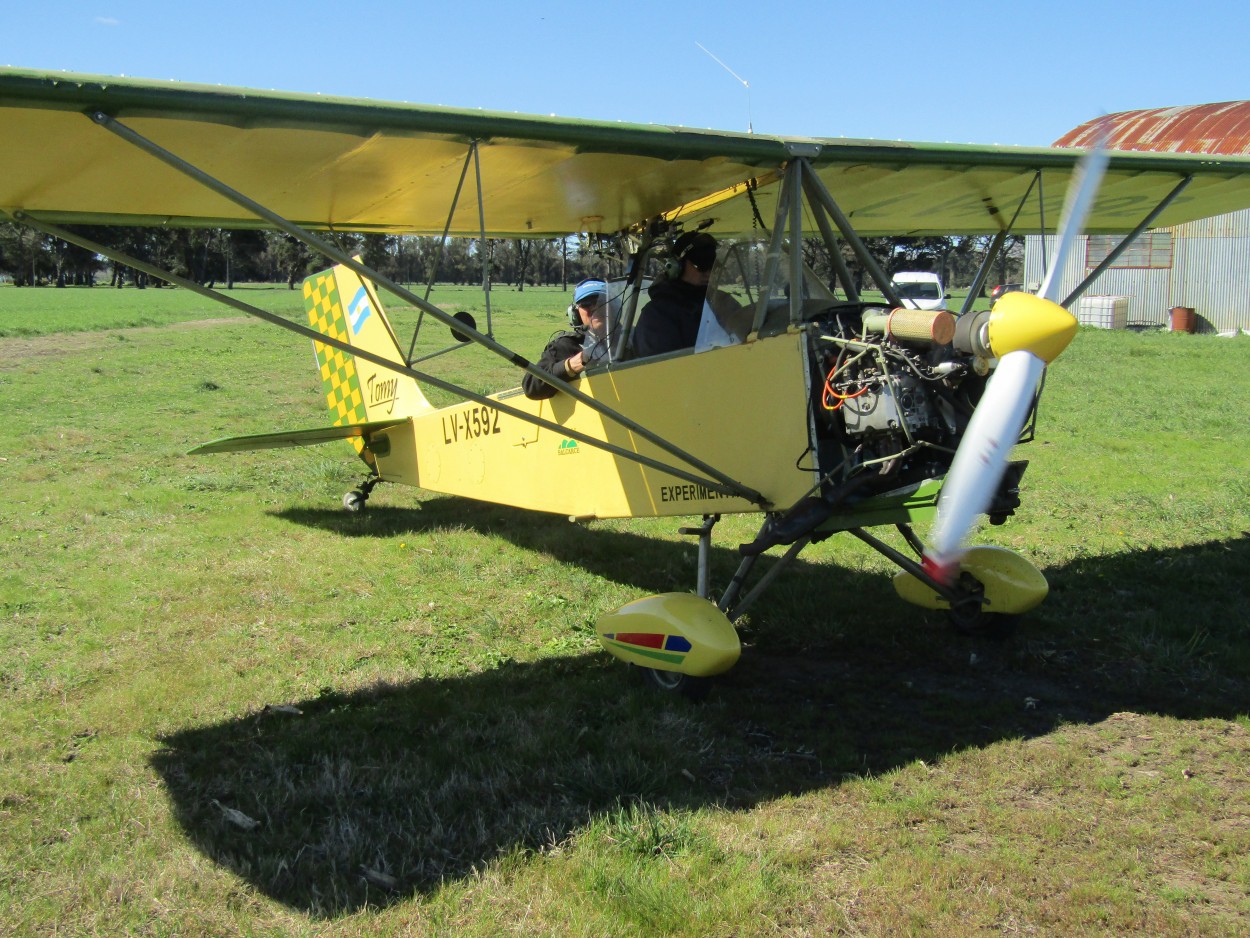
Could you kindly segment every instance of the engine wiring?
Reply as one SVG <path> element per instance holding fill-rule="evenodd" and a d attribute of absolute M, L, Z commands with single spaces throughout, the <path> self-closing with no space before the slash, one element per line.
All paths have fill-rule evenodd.
<path fill-rule="evenodd" d="M 833 382 L 838 370 L 837 365 L 826 374 L 822 399 L 822 405 L 826 411 L 835 411 L 842 407 L 846 400 L 852 400 L 865 394 L 871 389 L 866 384 L 854 393 L 843 394 L 834 389 Z"/>
<path fill-rule="evenodd" d="M 858 363 L 860 359 L 869 354 L 869 349 L 862 350 L 848 361 L 843 361 L 848 349 L 846 345 L 841 345 L 836 359 L 825 377 L 822 395 L 822 407 L 827 411 L 835 411 L 842 407 L 845 401 L 853 399 L 866 393 L 871 389 L 871 385 L 861 379 L 851 379 L 845 383 L 849 384 L 853 381 L 859 381 L 863 386 L 853 393 L 842 393 L 834 386 L 834 382 L 839 373 L 844 372 Z"/>

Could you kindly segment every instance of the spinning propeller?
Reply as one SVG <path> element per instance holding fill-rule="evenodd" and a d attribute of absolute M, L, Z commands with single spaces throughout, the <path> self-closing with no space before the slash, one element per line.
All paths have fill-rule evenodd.
<path fill-rule="evenodd" d="M 951 583 L 957 574 L 966 539 L 977 516 L 986 511 L 1002 479 L 1011 450 L 1017 442 L 1046 366 L 1064 350 L 1077 331 L 1078 321 L 1057 302 L 1063 271 L 1092 205 L 1109 158 L 1101 145 L 1086 155 L 1078 165 L 1075 182 L 1065 201 L 1055 259 L 1037 295 L 1018 292 L 1004 294 L 986 318 L 972 319 L 972 335 L 968 336 L 969 349 L 979 356 L 1000 360 L 970 421 L 942 489 L 935 520 L 923 556 L 923 569 L 941 583 Z"/>

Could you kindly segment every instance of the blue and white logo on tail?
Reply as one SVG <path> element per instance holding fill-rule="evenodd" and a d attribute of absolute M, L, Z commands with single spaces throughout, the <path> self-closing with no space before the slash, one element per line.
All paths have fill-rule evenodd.
<path fill-rule="evenodd" d="M 358 335 L 365 322 L 372 313 L 366 289 L 362 284 L 348 306 L 348 316 L 353 335 Z"/>

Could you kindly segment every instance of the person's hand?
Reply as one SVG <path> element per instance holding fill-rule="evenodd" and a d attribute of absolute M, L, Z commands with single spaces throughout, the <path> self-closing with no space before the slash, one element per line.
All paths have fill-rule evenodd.
<path fill-rule="evenodd" d="M 585 366 L 582 351 L 578 352 L 566 359 L 565 370 L 570 377 L 575 377 L 581 374 L 585 370 Z"/>

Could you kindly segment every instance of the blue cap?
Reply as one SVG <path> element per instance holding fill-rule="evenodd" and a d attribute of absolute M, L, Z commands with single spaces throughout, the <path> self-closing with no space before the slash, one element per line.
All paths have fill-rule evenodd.
<path fill-rule="evenodd" d="M 589 279 L 583 281 L 576 286 L 574 294 L 574 303 L 579 304 L 584 300 L 597 294 L 607 294 L 607 287 L 604 281 L 596 279 Z"/>

